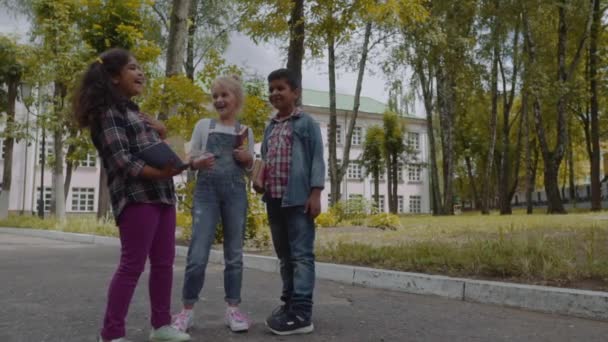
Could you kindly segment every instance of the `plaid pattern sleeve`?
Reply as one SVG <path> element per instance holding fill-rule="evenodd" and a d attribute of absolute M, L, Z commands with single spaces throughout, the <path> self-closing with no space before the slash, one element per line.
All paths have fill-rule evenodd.
<path fill-rule="evenodd" d="M 97 133 L 93 137 L 93 141 L 99 153 L 108 177 L 108 183 L 114 216 L 117 220 L 124 207 L 129 203 L 156 203 L 175 204 L 175 198 L 173 180 L 152 181 L 138 177 L 146 163 L 142 160 L 136 157 L 137 153 L 150 145 L 161 141 L 159 135 L 144 122 L 138 112 L 132 109 L 127 109 L 125 113 L 114 109 L 110 109 L 100 117 Z"/>
<path fill-rule="evenodd" d="M 289 176 L 291 161 L 292 131 L 292 117 L 300 115 L 300 111 L 298 110 L 286 118 L 281 119 L 274 117 L 275 124 L 268 138 L 268 148 L 266 156 L 265 181 L 265 187 L 271 198 L 282 198 L 287 187 Z"/>

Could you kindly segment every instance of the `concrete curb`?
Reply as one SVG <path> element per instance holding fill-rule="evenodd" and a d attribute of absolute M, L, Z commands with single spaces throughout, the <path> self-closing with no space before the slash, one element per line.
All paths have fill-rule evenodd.
<path fill-rule="evenodd" d="M 353 266 L 316 262 L 316 273 L 318 278 L 353 285 L 391 290 L 423 295 L 432 295 L 472 302 L 500 305 L 550 313 L 602 320 L 608 320 L 608 292 L 602 292 L 519 284 L 491 281 L 483 281 L 407 272 L 401 272 Z M 119 238 L 43 230 L 16 228 L 0 228 L 0 233 L 7 233 L 66 241 L 113 246 L 120 246 Z M 279 261 L 273 257 L 244 254 L 244 264 L 246 268 L 275 273 L 279 273 Z M 223 264 L 223 252 L 212 249 L 209 262 Z M 177 246 L 175 255 L 187 257 L 187 247 Z"/>

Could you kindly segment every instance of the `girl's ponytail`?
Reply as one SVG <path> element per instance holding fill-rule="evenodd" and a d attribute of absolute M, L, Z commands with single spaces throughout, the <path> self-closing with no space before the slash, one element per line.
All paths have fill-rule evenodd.
<path fill-rule="evenodd" d="M 116 107 L 121 110 L 124 110 L 125 99 L 119 92 L 112 82 L 112 77 L 119 76 L 122 69 L 128 64 L 131 57 L 131 53 L 123 49 L 115 48 L 104 52 L 91 63 L 82 77 L 80 84 L 74 96 L 74 117 L 79 127 L 84 128 L 94 128 L 97 117 L 112 107 Z"/>

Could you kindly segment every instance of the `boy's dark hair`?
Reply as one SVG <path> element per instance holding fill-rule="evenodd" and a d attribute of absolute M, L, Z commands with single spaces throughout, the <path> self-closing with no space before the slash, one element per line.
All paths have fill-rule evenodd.
<path fill-rule="evenodd" d="M 74 97 L 74 116 L 79 127 L 84 128 L 94 128 L 98 116 L 113 107 L 121 111 L 125 111 L 125 107 L 128 101 L 112 83 L 112 77 L 119 75 L 122 69 L 128 64 L 132 55 L 128 50 L 117 48 L 113 48 L 102 53 L 95 61 L 91 63 L 82 77 L 78 88 Z"/>
<path fill-rule="evenodd" d="M 301 87 L 300 81 L 296 75 L 292 70 L 283 68 L 272 71 L 269 75 L 267 79 L 269 83 L 275 80 L 284 79 L 288 84 L 292 90 L 300 89 Z"/>

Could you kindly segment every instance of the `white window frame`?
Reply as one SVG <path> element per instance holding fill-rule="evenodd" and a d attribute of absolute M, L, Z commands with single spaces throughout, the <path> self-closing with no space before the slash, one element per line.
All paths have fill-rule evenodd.
<path fill-rule="evenodd" d="M 341 125 L 336 125 L 336 144 L 340 145 L 341 143 L 342 145 L 342 130 Z M 327 139 L 329 142 L 330 134 L 330 127 L 328 123 L 326 133 L 327 131 Z"/>
<path fill-rule="evenodd" d="M 402 195 L 398 195 L 398 213 L 404 213 L 405 210 L 404 205 L 404 197 Z"/>
<path fill-rule="evenodd" d="M 84 159 L 79 160 L 78 163 L 79 167 L 96 167 L 97 163 L 97 154 L 89 152 Z"/>
<path fill-rule="evenodd" d="M 51 205 L 52 201 L 52 187 L 46 187 L 45 185 L 44 194 L 43 192 L 44 200 L 44 212 L 50 212 Z M 36 209 L 40 198 L 40 186 L 38 186 L 36 192 Z"/>
<path fill-rule="evenodd" d="M 53 156 L 54 154 L 54 145 L 53 141 L 47 141 L 49 140 L 45 141 L 45 150 L 46 148 L 45 162 L 49 163 L 48 162 L 49 158 Z M 40 147 L 38 155 L 38 165 L 42 165 L 42 153 L 43 153 L 42 149 L 42 145 L 40 145 Z"/>
<path fill-rule="evenodd" d="M 2 160 L 6 159 L 5 156 L 5 148 L 4 139 L 0 139 L 0 160 Z"/>
<path fill-rule="evenodd" d="M 413 182 L 420 182 L 421 180 L 421 166 L 417 164 L 408 164 L 408 181 Z"/>
<path fill-rule="evenodd" d="M 359 180 L 363 179 L 363 169 L 362 164 L 356 161 L 350 161 L 348 166 L 347 173 L 347 178 L 350 180 Z"/>
<path fill-rule="evenodd" d="M 72 199 L 71 204 L 73 212 L 95 212 L 95 188 L 89 187 L 72 187 L 71 192 Z"/>
<path fill-rule="evenodd" d="M 379 194 L 378 199 L 379 197 L 379 203 L 377 203 L 377 208 L 380 213 L 386 212 L 385 211 L 385 195 L 383 194 Z M 373 196 L 372 194 L 372 198 L 375 198 L 374 194 Z"/>
<path fill-rule="evenodd" d="M 410 195 L 409 198 L 409 212 L 412 213 L 421 213 L 421 200 L 422 200 L 420 195 Z"/>
<path fill-rule="evenodd" d="M 362 144 L 363 130 L 361 126 L 358 126 L 354 127 L 351 141 L 353 146 L 359 146 Z"/>
<path fill-rule="evenodd" d="M 417 151 L 420 150 L 420 133 L 416 132 L 408 132 L 408 145 L 412 148 Z"/>

